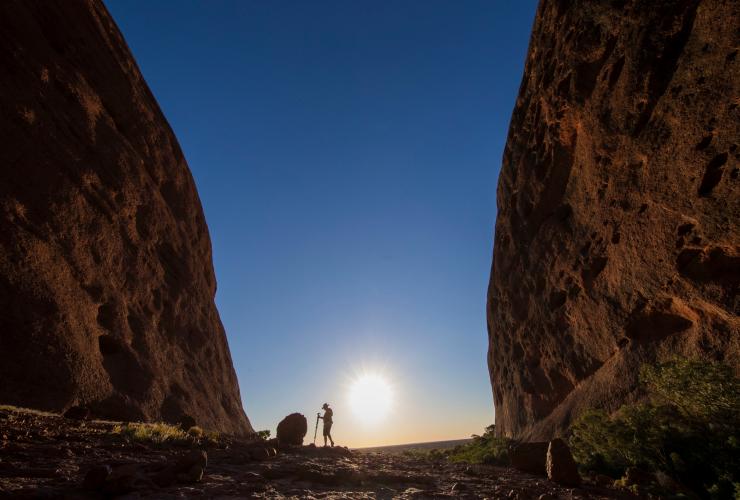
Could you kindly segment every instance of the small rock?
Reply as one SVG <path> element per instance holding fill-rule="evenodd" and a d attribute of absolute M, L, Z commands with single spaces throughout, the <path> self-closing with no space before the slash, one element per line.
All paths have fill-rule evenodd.
<path fill-rule="evenodd" d="M 185 483 L 199 482 L 201 480 L 208 462 L 207 453 L 203 450 L 193 450 L 190 452 L 181 456 L 173 463 L 168 464 L 153 477 L 153 481 L 160 487 L 167 487 L 179 481 Z"/>
<path fill-rule="evenodd" d="M 79 420 L 83 421 L 88 419 L 90 415 L 90 409 L 82 406 L 72 406 L 65 411 L 63 415 L 64 418 L 75 420 Z"/>
<path fill-rule="evenodd" d="M 267 459 L 271 456 L 267 448 L 261 447 L 257 447 L 250 450 L 249 453 L 250 457 L 254 460 L 262 461 Z"/>
<path fill-rule="evenodd" d="M 455 494 L 460 494 L 460 493 L 468 491 L 468 487 L 465 483 L 457 482 L 452 485 L 450 493 L 454 495 Z"/>
<path fill-rule="evenodd" d="M 581 484 L 581 478 L 578 472 L 576 464 L 568 446 L 563 440 L 558 438 L 554 440 L 550 441 L 546 457 L 546 466 L 548 479 L 559 484 L 570 486 L 577 486 Z"/>
<path fill-rule="evenodd" d="M 178 472 L 186 470 L 195 465 L 205 468 L 208 462 L 207 452 L 203 450 L 192 450 L 192 451 L 178 458 L 175 466 Z"/>
<path fill-rule="evenodd" d="M 533 474 L 547 476 L 546 467 L 546 459 L 549 443 L 547 442 L 532 442 L 530 443 L 521 443 L 513 448 L 509 453 L 511 465 L 516 469 Z"/>
<path fill-rule="evenodd" d="M 96 490 L 102 487 L 112 471 L 111 467 L 107 465 L 100 465 L 94 466 L 87 472 L 83 481 L 83 488 Z"/>
<path fill-rule="evenodd" d="M 126 464 L 114 468 L 108 476 L 102 486 L 103 491 L 112 495 L 121 495 L 135 490 L 143 478 L 138 464 Z"/>
<path fill-rule="evenodd" d="M 545 494 L 541 494 L 538 498 L 538 500 L 557 500 L 557 497 L 554 495 L 550 493 L 543 493 Z"/>
<path fill-rule="evenodd" d="M 188 483 L 201 481 L 205 468 L 197 464 L 190 467 L 187 471 L 179 473 L 177 477 L 180 482 Z"/>
<path fill-rule="evenodd" d="M 198 482 L 201 480 L 208 462 L 206 450 L 194 450 L 193 451 L 180 458 L 175 466 L 178 480 L 182 482 Z"/>

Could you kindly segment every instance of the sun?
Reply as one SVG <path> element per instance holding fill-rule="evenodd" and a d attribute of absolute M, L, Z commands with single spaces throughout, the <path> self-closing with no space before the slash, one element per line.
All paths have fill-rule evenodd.
<path fill-rule="evenodd" d="M 358 419 L 365 423 L 375 423 L 381 421 L 387 416 L 391 409 L 393 401 L 393 392 L 391 386 L 386 379 L 377 374 L 365 374 L 360 376 L 351 384 L 349 392 L 349 404 L 352 411 Z"/>

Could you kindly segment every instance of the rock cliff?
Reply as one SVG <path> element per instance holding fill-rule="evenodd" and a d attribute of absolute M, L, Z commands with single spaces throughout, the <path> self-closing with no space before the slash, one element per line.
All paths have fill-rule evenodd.
<path fill-rule="evenodd" d="M 529 439 L 547 439 L 557 434 L 585 407 L 612 409 L 640 397 L 637 380 L 640 364 L 682 355 L 724 360 L 738 367 L 740 334 L 738 285 L 740 281 L 740 54 L 740 3 L 736 0 L 670 0 L 655 2 L 636 0 L 579 0 L 571 2 L 542 0 L 537 11 L 522 83 L 513 113 L 497 191 L 497 216 L 492 273 L 488 294 L 489 362 L 498 433 Z"/>
<path fill-rule="evenodd" d="M 0 2 L 0 142 L 0 311 L 0 402 L 59 411 L 76 404 L 89 406 L 94 416 L 122 419 L 178 421 L 185 413 L 203 427 L 234 433 L 248 433 L 252 428 L 243 410 L 225 334 L 213 301 L 216 289 L 208 230 L 194 183 L 176 139 L 147 86 L 119 30 L 99 0 L 17 1 Z"/>

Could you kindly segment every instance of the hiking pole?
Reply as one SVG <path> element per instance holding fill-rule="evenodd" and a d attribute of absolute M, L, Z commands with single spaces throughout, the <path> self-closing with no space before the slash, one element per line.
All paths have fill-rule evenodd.
<path fill-rule="evenodd" d="M 315 431 L 313 444 L 315 445 L 316 438 L 317 434 L 318 425 L 320 414 L 321 413 L 317 413 Z"/>

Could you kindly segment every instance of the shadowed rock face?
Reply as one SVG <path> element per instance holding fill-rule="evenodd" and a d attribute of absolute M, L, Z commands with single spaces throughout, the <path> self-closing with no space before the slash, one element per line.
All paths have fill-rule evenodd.
<path fill-rule="evenodd" d="M 497 430 L 502 434 L 531 439 L 549 439 L 587 406 L 612 409 L 639 396 L 636 387 L 640 364 L 682 355 L 724 359 L 738 367 L 740 254 L 740 54 L 740 1 L 698 0 L 647 2 L 632 0 L 559 2 L 543 0 L 537 12 L 525 72 L 511 122 L 497 193 L 498 212 L 492 272 L 488 295 L 489 365 L 495 403 Z"/>
<path fill-rule="evenodd" d="M 142 77 L 121 34 L 100 1 L 17 1 L 0 2 L 0 142 L 0 311 L 0 402 L 60 411 L 75 404 L 89 405 L 96 416 L 122 419 L 178 421 L 183 414 L 192 415 L 200 426 L 235 433 L 252 431 L 244 413 L 223 327 L 213 301 L 216 290 L 208 231 L 193 179 L 174 135 Z"/>

